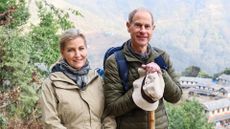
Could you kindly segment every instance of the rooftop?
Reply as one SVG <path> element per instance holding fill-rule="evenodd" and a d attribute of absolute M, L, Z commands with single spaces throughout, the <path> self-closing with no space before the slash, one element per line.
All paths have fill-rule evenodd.
<path fill-rule="evenodd" d="M 220 75 L 217 79 L 221 79 L 230 81 L 230 75 L 224 74 Z"/>
<path fill-rule="evenodd" d="M 215 85 L 216 83 L 211 79 L 213 78 L 207 78 L 193 77 L 189 77 L 181 76 L 180 79 L 180 81 L 186 81 L 197 82 L 197 84 L 202 85 Z"/>
<path fill-rule="evenodd" d="M 230 107 L 230 99 L 229 98 L 225 98 L 223 99 L 215 100 L 202 103 L 204 105 L 205 109 L 206 110 L 211 111 L 222 108 L 226 107 Z"/>

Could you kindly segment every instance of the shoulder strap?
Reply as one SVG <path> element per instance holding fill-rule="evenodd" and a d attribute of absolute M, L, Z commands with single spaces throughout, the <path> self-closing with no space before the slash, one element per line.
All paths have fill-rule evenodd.
<path fill-rule="evenodd" d="M 161 55 L 160 55 L 154 59 L 154 62 L 158 64 L 159 65 L 161 69 L 163 69 L 167 71 L 168 70 L 168 66 L 165 62 L 165 61 Z M 157 52 L 158 52 L 161 50 L 155 47 L 153 47 L 151 48 Z"/>
<path fill-rule="evenodd" d="M 104 70 L 99 68 L 97 70 L 98 75 L 102 77 L 104 76 Z"/>
<path fill-rule="evenodd" d="M 153 61 L 159 65 L 161 69 L 163 69 L 167 71 L 168 67 L 168 66 L 165 62 L 162 56 L 160 54 L 158 57 L 154 59 L 155 60 Z"/>
<path fill-rule="evenodd" d="M 128 80 L 128 65 L 126 60 L 122 52 L 121 51 L 120 49 L 119 51 L 117 51 L 115 52 L 115 56 L 118 68 L 119 75 L 122 82 L 123 87 L 126 92 L 128 89 L 128 82 L 127 84 Z"/>
<path fill-rule="evenodd" d="M 103 68 L 105 65 L 106 59 L 111 55 L 116 52 L 121 50 L 123 47 L 124 46 L 120 46 L 118 47 L 112 47 L 107 50 L 104 56 L 103 64 Z"/>

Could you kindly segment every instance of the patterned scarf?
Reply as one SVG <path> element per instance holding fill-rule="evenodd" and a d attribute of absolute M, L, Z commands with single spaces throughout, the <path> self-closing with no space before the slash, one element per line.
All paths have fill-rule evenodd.
<path fill-rule="evenodd" d="M 87 79 L 87 75 L 90 69 L 89 63 L 88 60 L 86 62 L 84 66 L 79 70 L 77 70 L 72 67 L 64 60 L 60 60 L 52 69 L 51 71 L 52 73 L 55 72 L 62 72 L 68 77 L 75 82 L 80 89 L 84 88 L 86 85 L 88 80 Z"/>

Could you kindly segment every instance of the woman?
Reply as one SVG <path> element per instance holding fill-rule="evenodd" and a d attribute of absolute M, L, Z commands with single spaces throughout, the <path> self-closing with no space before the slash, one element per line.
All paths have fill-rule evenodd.
<path fill-rule="evenodd" d="M 103 113 L 104 107 L 103 80 L 98 74 L 96 70 L 91 70 L 87 58 L 87 48 L 85 36 L 76 29 L 69 29 L 61 36 L 60 43 L 60 48 L 62 59 L 56 63 L 53 67 L 49 76 L 44 82 L 42 89 L 41 104 L 43 116 L 43 120 L 45 124 L 45 128 L 50 129 L 102 129 L 102 123 L 101 118 Z"/>

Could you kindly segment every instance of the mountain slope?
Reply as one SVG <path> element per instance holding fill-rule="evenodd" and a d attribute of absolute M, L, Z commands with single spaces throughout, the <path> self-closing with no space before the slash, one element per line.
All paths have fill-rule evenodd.
<path fill-rule="evenodd" d="M 175 66 L 176 70 L 180 72 L 190 65 L 195 65 L 201 67 L 201 69 L 209 73 L 215 73 L 223 70 L 227 67 L 230 67 L 230 15 L 229 13 L 230 1 L 226 0 L 211 0 L 207 1 L 203 0 L 189 0 L 185 1 L 173 0 L 141 0 L 143 1 L 135 0 L 130 1 L 116 0 L 87 0 L 81 1 L 67 0 L 68 4 L 77 9 L 85 16 L 83 17 L 74 17 L 72 18 L 76 25 L 76 27 L 83 31 L 87 36 L 90 53 L 90 59 L 94 67 L 101 67 L 102 63 L 103 55 L 106 49 L 111 46 L 118 45 L 127 40 L 129 35 L 126 30 L 125 23 L 129 12 L 133 9 L 139 7 L 145 7 L 151 10 L 154 15 L 156 26 L 151 44 L 154 46 L 159 47 L 165 50 L 170 54 Z M 67 8 L 68 6 L 63 6 Z"/>

